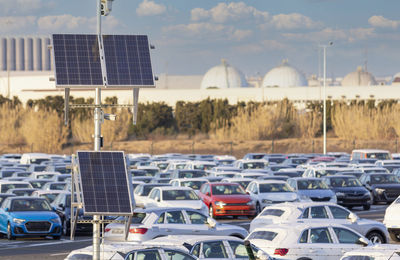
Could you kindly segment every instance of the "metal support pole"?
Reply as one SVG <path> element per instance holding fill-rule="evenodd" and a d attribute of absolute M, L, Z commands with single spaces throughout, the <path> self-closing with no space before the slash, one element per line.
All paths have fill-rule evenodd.
<path fill-rule="evenodd" d="M 100 148 L 101 140 L 101 106 L 100 108 L 101 102 L 101 89 L 96 87 L 95 94 L 95 105 L 97 106 L 94 111 L 94 125 L 95 129 L 94 136 L 94 151 L 100 151 L 101 147 Z M 94 223 L 93 224 L 93 260 L 100 260 L 100 225 L 99 223 L 100 219 L 100 215 L 94 215 L 93 218 Z M 97 33 L 100 39 L 101 33 L 101 0 L 97 0 Z"/>
<path fill-rule="evenodd" d="M 323 46 L 323 59 L 324 57 L 323 64 L 323 154 L 326 154 L 327 150 L 326 152 L 326 47 L 328 46 Z"/>

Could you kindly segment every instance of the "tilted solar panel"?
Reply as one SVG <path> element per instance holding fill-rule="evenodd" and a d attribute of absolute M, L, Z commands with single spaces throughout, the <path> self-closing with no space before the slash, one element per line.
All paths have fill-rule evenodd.
<path fill-rule="evenodd" d="M 106 152 L 84 151 L 78 151 L 77 154 L 82 191 L 82 197 L 84 210 L 85 214 L 112 215 L 127 215 L 132 214 L 132 204 L 130 187 L 131 185 L 126 169 L 125 161 L 123 152 Z"/>
<path fill-rule="evenodd" d="M 107 84 L 111 86 L 154 86 L 153 76 L 151 64 L 149 45 L 147 36 L 143 35 L 103 35 L 104 54 L 105 58 L 107 75 Z"/>
<path fill-rule="evenodd" d="M 98 38 L 97 35 L 85 35 L 63 34 L 54 34 L 52 38 L 54 54 L 56 86 L 103 86 L 103 79 L 101 67 Z"/>

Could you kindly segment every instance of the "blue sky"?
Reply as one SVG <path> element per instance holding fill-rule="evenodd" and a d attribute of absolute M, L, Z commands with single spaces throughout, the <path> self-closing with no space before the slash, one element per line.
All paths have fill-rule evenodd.
<path fill-rule="evenodd" d="M 112 13 L 103 19 L 103 33 L 114 34 L 148 34 L 150 41 L 157 47 L 152 52 L 152 60 L 155 73 L 184 74 L 203 74 L 211 67 L 219 64 L 222 57 L 249 76 L 263 75 L 285 59 L 307 75 L 319 73 L 319 45 L 331 41 L 335 43 L 328 50 L 328 76 L 343 76 L 368 62 L 368 70 L 376 76 L 391 76 L 400 71 L 400 4 L 400 0 L 263 0 L 231 1 L 209 0 L 114 0 Z M 47 35 L 53 33 L 96 33 L 96 0 L 0 0 L 0 35 Z"/>

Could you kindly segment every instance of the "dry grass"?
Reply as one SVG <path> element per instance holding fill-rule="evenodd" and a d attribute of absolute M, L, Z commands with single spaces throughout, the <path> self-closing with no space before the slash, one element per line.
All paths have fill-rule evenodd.
<path fill-rule="evenodd" d="M 56 111 L 36 111 L 33 109 L 29 108 L 25 109 L 25 113 L 23 119 L 23 123 L 21 126 L 21 132 L 24 138 L 27 145 L 32 145 L 35 151 L 43 152 L 48 153 L 55 153 L 61 150 L 63 145 L 67 143 L 68 139 L 68 129 L 64 126 L 62 118 L 58 115 Z"/>
<path fill-rule="evenodd" d="M 7 105 L 0 106 L 0 143 L 8 145 L 15 145 L 20 144 L 24 142 L 24 140 L 20 132 L 20 126 L 22 123 L 22 118 L 25 111 L 20 106 L 13 108 Z"/>
<path fill-rule="evenodd" d="M 71 120 L 71 127 L 72 135 L 74 140 L 80 143 L 86 143 L 91 142 L 93 141 L 94 127 L 94 123 L 93 118 L 86 119 L 82 119 L 78 117 L 73 117 Z"/>
<path fill-rule="evenodd" d="M 304 112 L 299 112 L 296 119 L 297 131 L 297 136 L 305 138 L 311 138 L 316 137 L 317 133 L 321 129 L 322 117 L 320 114 L 314 111 L 302 111 Z"/>

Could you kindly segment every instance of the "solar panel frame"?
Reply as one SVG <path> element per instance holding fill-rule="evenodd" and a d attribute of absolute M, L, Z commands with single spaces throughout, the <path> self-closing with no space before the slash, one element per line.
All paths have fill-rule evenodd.
<path fill-rule="evenodd" d="M 52 58 L 55 70 L 55 79 L 57 88 L 104 88 L 121 89 L 144 88 L 155 88 L 148 38 L 146 35 L 102 35 L 100 40 L 98 35 L 90 34 L 53 34 L 52 37 Z M 90 49 L 89 42 L 92 44 Z"/>
<path fill-rule="evenodd" d="M 111 215 L 128 216 L 133 214 L 133 194 L 130 174 L 127 173 L 124 152 L 120 151 L 77 151 L 77 160 L 79 171 L 79 177 L 82 196 L 82 202 L 85 215 Z"/>

